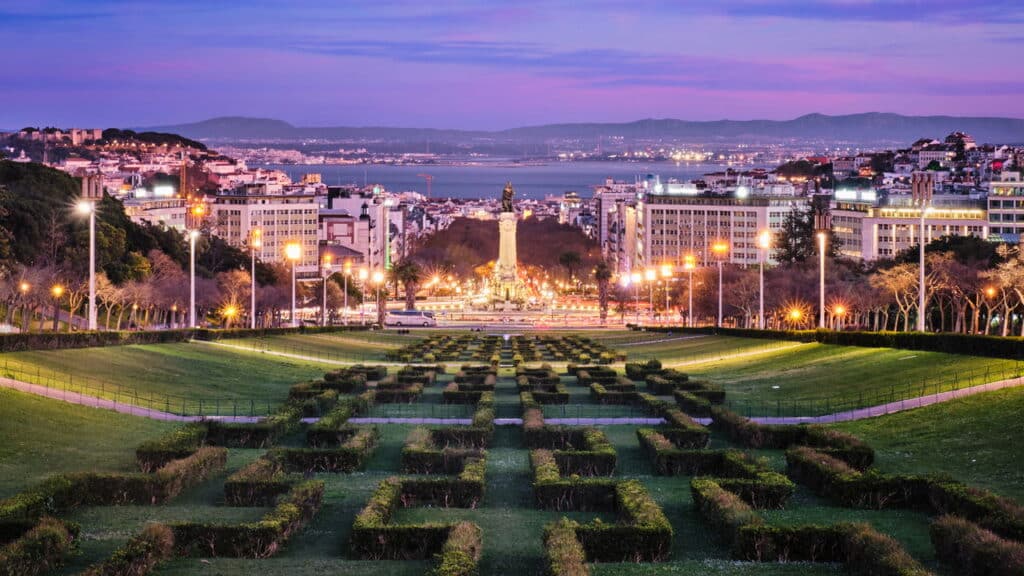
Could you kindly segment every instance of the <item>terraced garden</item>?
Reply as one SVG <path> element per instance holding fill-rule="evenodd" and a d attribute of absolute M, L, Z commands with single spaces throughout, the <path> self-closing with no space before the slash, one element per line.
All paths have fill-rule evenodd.
<path fill-rule="evenodd" d="M 789 360 L 820 388 L 832 377 L 840 387 L 867 369 L 890 374 L 919 366 L 896 351 L 877 351 L 876 364 L 858 361 L 862 350 L 804 344 L 791 350 L 765 350 L 750 342 L 745 358 L 663 368 L 656 364 L 579 364 L 582 353 L 593 362 L 665 345 L 611 335 L 589 341 L 469 338 L 457 346 L 438 338 L 433 361 L 413 367 L 367 365 L 344 367 L 197 344 L 82 350 L 121 364 L 122 369 L 152 367 L 139 381 L 157 388 L 203 372 L 224 389 L 249 385 L 276 397 L 270 418 L 254 425 L 209 421 L 182 426 L 144 420 L 4 391 L 0 408 L 1 455 L 0 520 L 7 544 L 0 563 L 12 561 L 11 546 L 42 535 L 76 544 L 77 555 L 49 545 L 47 559 L 64 558 L 64 566 L 51 573 L 129 574 L 160 574 L 477 574 L 833 574 L 840 565 L 858 574 L 963 574 L 965 556 L 1011 563 L 1024 522 L 1021 505 L 965 485 L 1020 499 L 1024 480 L 1016 468 L 1021 448 L 1006 438 L 1019 436 L 1024 392 L 1007 390 L 905 413 L 833 427 L 761 426 L 726 408 L 761 362 L 773 381 L 797 377 L 783 368 Z M 742 349 L 747 343 L 710 338 L 677 341 L 676 363 L 711 347 Z M 552 419 L 587 416 L 651 418 L 646 424 L 566 425 Z M 377 421 L 396 416 L 462 419 L 424 424 Z M 178 356 L 186 366 L 173 365 L 162 384 L 156 359 Z M 55 361 L 42 352 L 23 354 L 23 361 L 44 364 Z M 90 470 L 42 485 L 45 475 Z M 108 377 L 116 372 L 97 360 L 93 374 Z M 47 515 L 59 518 L 32 532 L 25 532 Z M 979 552 L 962 547 L 977 540 L 990 543 Z M 130 560 L 144 571 L 117 572 Z M 712 416 L 708 428 L 694 421 L 695 416 Z M 215 373 L 218 363 L 242 369 Z M 942 355 L 923 359 L 941 368 Z M 957 357 L 986 366 L 994 361 Z M 966 518 L 936 520 L 944 513 Z M 1010 551 L 992 560 L 993 550 Z"/>

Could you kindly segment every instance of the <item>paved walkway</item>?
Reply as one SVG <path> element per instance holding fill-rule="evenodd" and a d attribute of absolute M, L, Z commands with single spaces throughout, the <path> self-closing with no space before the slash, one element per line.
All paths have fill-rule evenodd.
<path fill-rule="evenodd" d="M 941 403 L 982 393 L 1008 388 L 1024 386 L 1024 376 L 970 387 L 892 402 L 881 405 L 820 416 L 802 417 L 751 417 L 753 421 L 763 424 L 822 424 L 858 420 L 880 416 Z M 216 420 L 228 422 L 249 423 L 260 421 L 262 417 L 242 416 L 185 416 L 74 392 L 66 391 L 0 377 L 0 387 L 75 404 L 164 421 L 192 422 L 203 420 Z M 551 424 L 576 425 L 656 425 L 665 422 L 660 418 L 621 417 L 617 418 L 546 418 L 545 422 Z M 455 418 L 402 417 L 363 417 L 350 419 L 351 423 L 469 425 L 472 419 Z M 521 425 L 522 421 L 518 418 L 495 419 L 495 425 Z M 705 425 L 710 424 L 710 419 L 699 418 L 695 421 Z M 316 422 L 316 418 L 306 418 L 303 422 Z"/>
<path fill-rule="evenodd" d="M 192 422 L 203 420 L 216 420 L 232 422 L 249 423 L 260 421 L 262 417 L 240 416 L 209 416 L 205 417 L 180 415 L 88 395 L 76 392 L 46 387 L 7 378 L 0 378 L 0 387 L 11 389 L 39 396 L 58 400 L 73 404 L 115 411 L 121 413 L 158 420 L 167 421 Z"/>

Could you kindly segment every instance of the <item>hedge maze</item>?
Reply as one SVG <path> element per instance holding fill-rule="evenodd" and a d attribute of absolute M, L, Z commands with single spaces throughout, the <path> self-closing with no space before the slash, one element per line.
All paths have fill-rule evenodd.
<path fill-rule="evenodd" d="M 501 337 L 470 334 L 432 336 L 393 353 L 402 366 L 353 366 L 328 372 L 319 380 L 293 384 L 280 408 L 259 422 L 199 421 L 182 425 L 136 447 L 137 472 L 57 474 L 0 503 L 0 574 L 49 574 L 65 566 L 90 576 L 139 576 L 153 572 L 191 573 L 195 563 L 237 559 L 245 564 L 210 567 L 211 572 L 418 574 L 472 576 L 483 574 L 719 574 L 734 566 L 744 574 L 825 574 L 841 564 L 848 573 L 867 576 L 1024 575 L 1024 508 L 1014 501 L 945 477 L 888 474 L 875 467 L 875 451 L 857 437 L 818 425 L 762 425 L 725 409 L 723 388 L 654 362 L 613 364 L 623 356 L 585 337 Z M 96 559 L 74 565 L 90 527 L 76 522 L 83 507 L 141 506 L 156 512 L 198 492 L 216 493 L 198 515 L 147 523 Z M 464 405 L 464 419 L 411 421 L 371 418 L 375 404 L 404 403 L 414 418 L 438 404 Z M 623 414 L 623 420 L 603 425 L 554 418 L 568 407 Z M 918 542 L 874 519 L 896 510 L 920 523 Z M 319 543 L 321 555 L 302 565 L 310 541 Z M 625 419 L 644 414 L 641 425 Z M 776 562 L 803 562 L 779 569 Z"/>

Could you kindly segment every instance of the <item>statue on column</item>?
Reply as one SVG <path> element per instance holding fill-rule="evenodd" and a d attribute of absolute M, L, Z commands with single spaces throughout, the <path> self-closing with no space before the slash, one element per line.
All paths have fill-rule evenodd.
<path fill-rule="evenodd" d="M 513 206 L 514 190 L 510 180 L 502 191 L 502 212 L 514 212 Z"/>

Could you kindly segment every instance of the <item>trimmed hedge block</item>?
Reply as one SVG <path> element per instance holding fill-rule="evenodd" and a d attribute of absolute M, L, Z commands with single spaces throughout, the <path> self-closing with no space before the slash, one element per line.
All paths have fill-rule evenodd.
<path fill-rule="evenodd" d="M 1013 576 L 1024 574 L 1024 543 L 1004 539 L 970 521 L 955 516 L 945 515 L 933 521 L 930 527 L 931 539 L 938 558 L 955 567 L 958 575 L 965 576 Z"/>
<path fill-rule="evenodd" d="M 361 469 L 372 454 L 377 444 L 379 433 L 376 427 L 353 427 L 351 436 L 340 446 L 333 448 L 277 448 L 266 453 L 269 459 L 279 462 L 285 472 L 300 472 L 306 474 L 317 472 L 346 473 Z"/>
<path fill-rule="evenodd" d="M 0 548 L 0 576 L 31 576 L 42 575 L 63 565 L 66 558 L 73 552 L 78 534 L 78 528 L 51 517 L 41 517 L 37 523 L 17 539 Z"/>
<path fill-rule="evenodd" d="M 99 564 L 92 566 L 83 572 L 81 576 L 141 576 L 149 573 L 163 562 L 173 557 L 174 551 L 174 539 L 173 530 L 162 524 L 152 523 L 146 525 L 140 533 L 114 552 L 110 558 Z"/>

